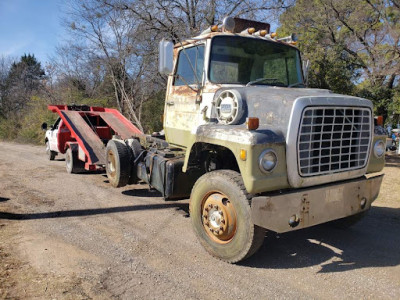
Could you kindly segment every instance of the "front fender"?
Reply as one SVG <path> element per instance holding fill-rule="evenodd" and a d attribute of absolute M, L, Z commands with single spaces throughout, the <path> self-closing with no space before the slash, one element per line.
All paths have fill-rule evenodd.
<path fill-rule="evenodd" d="M 230 150 L 235 157 L 246 188 L 249 193 L 256 193 L 288 187 L 286 171 L 285 146 L 285 140 L 282 133 L 272 128 L 267 128 L 250 131 L 242 126 L 238 126 L 214 124 L 208 125 L 198 126 L 197 131 L 187 149 L 184 162 L 183 171 L 186 172 L 192 148 L 197 143 L 204 143 L 214 145 L 222 146 Z M 278 157 L 278 164 L 274 171 L 268 174 L 263 173 L 260 171 L 258 163 L 260 154 L 267 148 L 274 149 Z M 247 156 L 245 160 L 240 159 L 240 151 L 245 149 Z"/>

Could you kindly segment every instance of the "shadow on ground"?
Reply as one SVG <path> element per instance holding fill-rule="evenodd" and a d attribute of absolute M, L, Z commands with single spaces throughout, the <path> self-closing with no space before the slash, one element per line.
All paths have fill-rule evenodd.
<path fill-rule="evenodd" d="M 354 227 L 344 230 L 333 228 L 328 225 L 323 225 L 279 235 L 269 232 L 260 251 L 239 265 L 245 267 L 256 268 L 283 269 L 313 267 L 319 268 L 318 272 L 324 273 L 339 272 L 360 268 L 375 267 L 396 266 L 400 264 L 400 253 L 399 249 L 400 241 L 400 209 L 381 207 L 373 207 L 368 215 Z M 188 203 L 167 202 L 165 203 L 124 206 L 107 208 L 101 208 L 34 213 L 24 213 L 0 212 L 0 219 L 17 220 L 31 220 L 91 216 L 96 216 L 115 213 L 127 213 L 136 211 L 166 209 L 172 209 L 182 212 L 184 216 L 188 216 Z M 125 193 L 132 194 L 132 190 Z"/>
<path fill-rule="evenodd" d="M 279 235 L 275 234 L 268 234 L 260 251 L 240 265 L 255 268 L 270 268 L 283 269 L 313 267 L 320 268 L 319 273 L 341 272 L 360 268 L 375 267 L 396 266 L 400 264 L 400 209 L 381 207 L 373 207 L 364 219 L 352 227 L 345 230 L 335 228 L 327 224 Z"/>

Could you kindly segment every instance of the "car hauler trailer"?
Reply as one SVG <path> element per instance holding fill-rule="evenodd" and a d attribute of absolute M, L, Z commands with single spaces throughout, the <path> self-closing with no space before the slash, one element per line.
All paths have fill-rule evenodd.
<path fill-rule="evenodd" d="M 106 162 L 105 147 L 107 143 L 115 135 L 123 139 L 127 139 L 136 134 L 142 134 L 140 130 L 137 128 L 117 110 L 113 109 L 98 107 L 91 107 L 84 105 L 49 105 L 48 109 L 60 116 L 55 123 L 50 129 L 46 131 L 46 150 L 50 160 L 54 159 L 57 153 L 66 153 L 66 168 L 69 173 L 78 173 L 87 170 L 96 170 L 105 166 Z M 43 123 L 43 129 L 47 129 L 47 124 Z"/>

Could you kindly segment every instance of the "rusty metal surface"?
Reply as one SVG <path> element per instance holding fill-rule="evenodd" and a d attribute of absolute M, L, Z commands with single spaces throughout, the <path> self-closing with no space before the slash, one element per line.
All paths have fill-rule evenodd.
<path fill-rule="evenodd" d="M 89 161 L 88 162 L 92 164 L 105 164 L 105 148 L 103 143 L 99 137 L 85 121 L 82 117 L 78 111 L 60 111 L 61 116 L 67 121 L 66 123 L 70 130 L 72 135 L 76 138 L 79 144 L 83 149 L 88 157 Z"/>
<path fill-rule="evenodd" d="M 239 33 L 248 28 L 255 28 L 255 31 L 264 30 L 266 30 L 269 34 L 270 30 L 270 24 L 256 21 L 239 18 L 236 17 L 234 18 L 235 22 L 234 33 Z"/>
<path fill-rule="evenodd" d="M 117 135 L 121 136 L 122 139 L 127 139 L 133 136 L 136 136 L 137 134 L 138 133 L 133 130 L 132 130 L 113 114 L 111 113 L 104 112 L 100 112 L 99 115 L 116 133 Z"/>
<path fill-rule="evenodd" d="M 254 224 L 279 233 L 300 229 L 356 214 L 369 209 L 372 203 L 378 196 L 383 177 L 383 174 L 377 176 L 348 181 L 344 183 L 332 184 L 317 187 L 298 190 L 284 194 L 280 194 L 268 196 L 260 196 L 252 199 L 252 217 Z M 289 226 L 289 219 L 292 217 L 298 218 L 299 224 L 295 227 Z M 366 199 L 366 204 L 363 210 L 361 203 L 361 199 Z"/>
<path fill-rule="evenodd" d="M 203 224 L 204 229 L 208 236 L 214 241 L 220 244 L 225 244 L 232 240 L 236 232 L 237 226 L 237 222 L 236 211 L 233 205 L 229 200 L 227 196 L 217 191 L 213 191 L 208 194 L 203 200 L 202 206 L 201 208 L 202 212 Z"/>

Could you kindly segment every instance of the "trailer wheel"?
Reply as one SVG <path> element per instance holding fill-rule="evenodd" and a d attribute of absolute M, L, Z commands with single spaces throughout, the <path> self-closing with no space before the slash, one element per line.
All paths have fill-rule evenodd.
<path fill-rule="evenodd" d="M 67 172 L 71 174 L 72 173 L 76 174 L 77 173 L 81 173 L 85 171 L 84 166 L 84 162 L 80 160 L 79 160 L 77 151 L 74 151 L 70 148 L 68 148 L 66 152 L 65 160 L 66 162 L 66 168 Z"/>
<path fill-rule="evenodd" d="M 131 184 L 137 184 L 140 180 L 137 175 L 137 162 L 135 165 L 134 162 L 142 152 L 144 150 L 143 149 L 139 141 L 135 139 L 132 142 L 131 148 L 132 152 L 132 160 L 131 164 L 132 166 L 129 181 L 128 183 Z"/>
<path fill-rule="evenodd" d="M 264 240 L 266 230 L 252 223 L 250 205 L 251 197 L 247 192 L 245 188 L 240 174 L 231 170 L 216 170 L 208 173 L 200 177 L 197 181 L 192 190 L 190 201 L 190 214 L 194 230 L 200 242 L 207 251 L 212 255 L 224 261 L 231 263 L 235 263 L 247 258 L 254 254 L 261 246 Z"/>
<path fill-rule="evenodd" d="M 49 141 L 46 141 L 46 153 L 49 159 L 50 160 L 54 160 L 57 153 L 51 150 L 50 151 L 50 146 Z"/>
<path fill-rule="evenodd" d="M 366 211 L 350 216 L 340 219 L 329 222 L 328 224 L 340 229 L 347 229 L 358 223 L 360 221 L 367 215 L 368 211 Z"/>
<path fill-rule="evenodd" d="M 131 165 L 129 149 L 126 145 L 118 141 L 110 140 L 107 145 L 106 150 L 106 171 L 109 181 L 113 187 L 122 187 L 128 184 L 130 174 L 130 169 Z"/>

